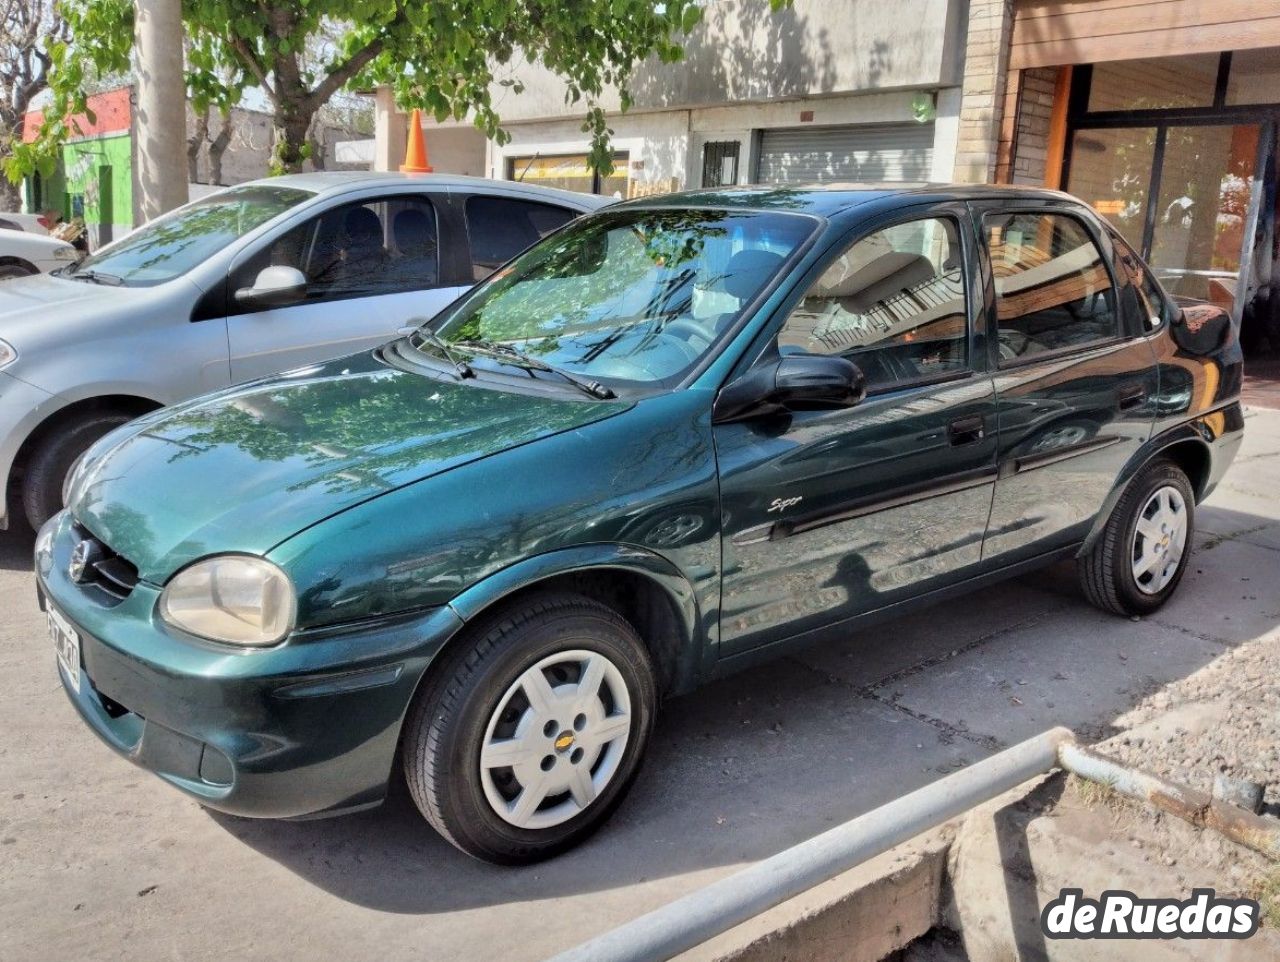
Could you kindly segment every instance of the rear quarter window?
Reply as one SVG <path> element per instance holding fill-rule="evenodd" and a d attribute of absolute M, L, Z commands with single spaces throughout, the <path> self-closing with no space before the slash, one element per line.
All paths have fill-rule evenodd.
<path fill-rule="evenodd" d="M 470 246 L 470 256 L 474 280 L 482 280 L 508 260 L 573 219 L 578 212 L 554 205 L 503 197 L 473 196 L 466 200 L 465 215 Z"/>

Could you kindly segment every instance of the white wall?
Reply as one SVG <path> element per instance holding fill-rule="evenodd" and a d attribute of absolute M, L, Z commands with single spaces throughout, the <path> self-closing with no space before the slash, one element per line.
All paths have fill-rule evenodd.
<path fill-rule="evenodd" d="M 627 114 L 609 120 L 614 133 L 611 143 L 615 150 L 629 152 L 631 180 L 651 184 L 675 178 L 678 187 L 685 183 L 689 150 L 689 111 L 688 110 Z M 557 120 L 530 124 L 518 124 L 507 127 L 512 140 L 504 146 L 489 143 L 486 176 L 505 179 L 508 158 L 536 153 L 546 156 L 578 153 L 587 149 L 589 139 L 581 130 L 581 122 L 574 120 Z"/>
<path fill-rule="evenodd" d="M 768 0 L 705 0 L 703 21 L 685 41 L 685 58 L 677 64 L 662 64 L 653 59 L 639 66 L 629 85 L 635 108 L 694 107 L 745 101 L 765 101 L 854 92 L 926 87 L 931 89 L 959 85 L 967 0 L 795 0 L 792 6 L 772 13 Z M 585 107 L 565 103 L 565 83 L 536 64 L 519 63 L 498 68 L 497 79 L 521 79 L 526 89 L 518 95 L 509 87 L 494 86 L 492 94 L 498 114 L 507 122 L 581 115 Z M 606 91 L 600 102 L 610 112 L 619 108 L 617 91 Z"/>

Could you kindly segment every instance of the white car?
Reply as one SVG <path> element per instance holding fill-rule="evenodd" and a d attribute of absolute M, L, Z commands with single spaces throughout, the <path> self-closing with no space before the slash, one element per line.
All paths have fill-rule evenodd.
<path fill-rule="evenodd" d="M 607 204 L 610 199 L 516 183 L 448 175 L 412 176 L 388 173 L 331 172 L 285 176 L 242 184 L 187 204 L 56 273 L 0 283 L 0 493 L 0 528 L 8 527 L 11 509 L 19 505 L 34 527 L 61 507 L 61 486 L 74 460 L 99 436 L 144 412 L 230 385 L 372 347 L 391 339 L 405 326 L 429 318 L 521 250 L 581 214 Z"/>
<path fill-rule="evenodd" d="M 49 234 L 48 222 L 44 214 L 38 214 L 11 212 L 0 212 L 0 228 L 17 230 L 42 235 Z"/>
<path fill-rule="evenodd" d="M 82 255 L 70 244 L 47 235 L 0 227 L 0 281 L 48 272 L 65 267 L 75 262 Z"/>

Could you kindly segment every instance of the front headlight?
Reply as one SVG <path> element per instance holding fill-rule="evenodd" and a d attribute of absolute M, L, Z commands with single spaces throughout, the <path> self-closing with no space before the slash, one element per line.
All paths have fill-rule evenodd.
<path fill-rule="evenodd" d="M 160 615 L 166 622 L 193 635 L 225 643 L 249 646 L 270 646 L 280 641 L 292 630 L 296 611 L 295 593 L 290 580 L 277 566 L 260 558 L 243 555 L 222 555 L 198 562 L 178 573 L 163 590 L 160 600 Z"/>
<path fill-rule="evenodd" d="M 0 339 L 0 368 L 3 368 L 12 363 L 18 356 L 16 350 L 6 341 Z"/>
<path fill-rule="evenodd" d="M 70 246 L 56 248 L 53 252 L 54 259 L 58 261 L 74 262 L 80 258 L 80 252 L 75 248 Z"/>

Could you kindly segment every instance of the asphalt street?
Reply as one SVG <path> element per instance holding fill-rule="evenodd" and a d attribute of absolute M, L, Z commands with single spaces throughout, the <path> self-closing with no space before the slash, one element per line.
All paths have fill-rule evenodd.
<path fill-rule="evenodd" d="M 470 860 L 432 833 L 401 788 L 381 810 L 323 822 L 257 822 L 212 814 L 109 751 L 79 722 L 61 691 L 30 568 L 31 532 L 0 534 L 0 834 L 0 960 L 211 960 L 245 959 L 532 960 L 544 957 L 1050 726 L 1064 723 L 1090 739 L 1114 733 L 1114 721 L 1146 693 L 1201 668 L 1243 641 L 1280 634 L 1280 412 L 1249 411 L 1246 443 L 1227 481 L 1199 511 L 1197 548 L 1178 597 L 1154 617 L 1135 622 L 1101 614 L 1083 602 L 1069 565 L 1055 567 L 728 679 L 664 706 L 650 759 L 630 799 L 606 828 L 584 847 L 553 862 L 526 869 L 497 868 Z"/>

